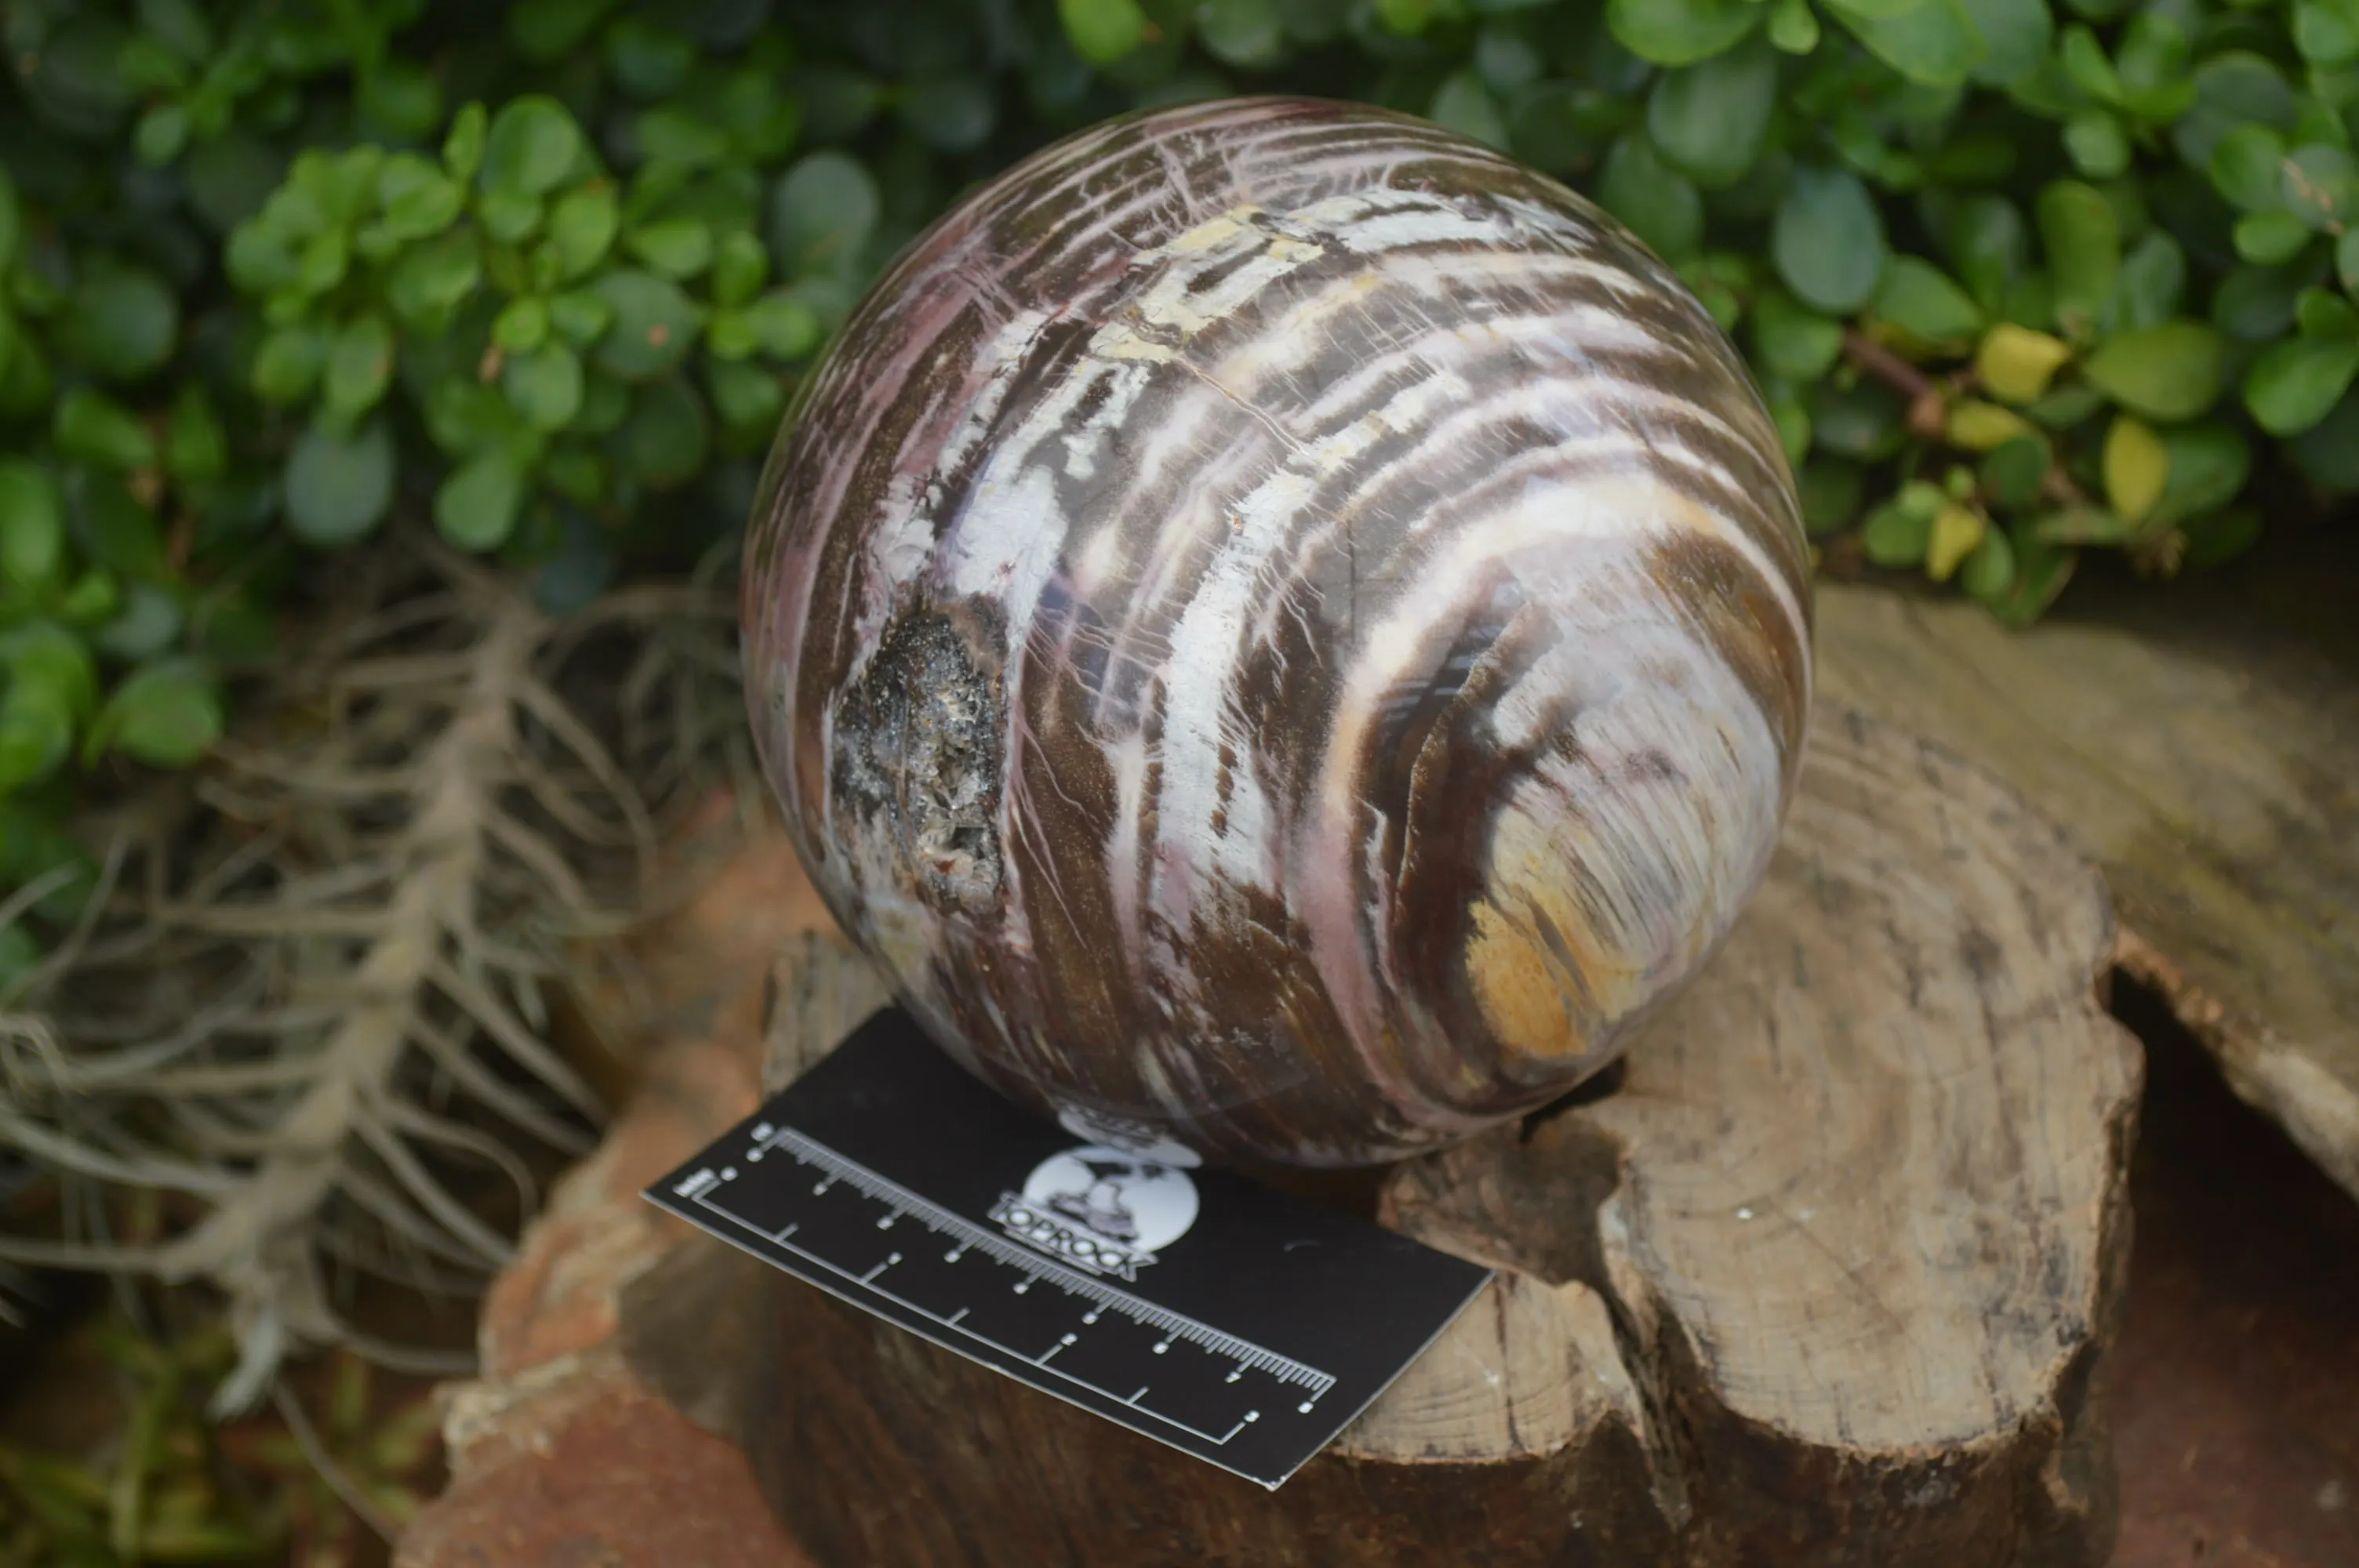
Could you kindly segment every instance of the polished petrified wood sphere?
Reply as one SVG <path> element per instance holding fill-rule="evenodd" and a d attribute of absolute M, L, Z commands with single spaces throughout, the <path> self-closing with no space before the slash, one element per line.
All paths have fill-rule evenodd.
<path fill-rule="evenodd" d="M 1613 1059 L 1635 1021 L 1697 969 L 1764 873 L 1803 743 L 1810 682 L 1806 552 L 1788 463 L 1747 372 L 1720 330 L 1661 263 L 1592 205 L 1506 157 L 1427 124 L 1361 106 L 1250 99 L 1114 120 L 1045 150 L 972 195 L 895 262 L 815 371 L 772 460 L 755 518 L 743 604 L 754 728 L 803 858 L 832 910 L 940 1044 L 1002 1090 L 1048 1110 L 1128 1118 L 1210 1152 L 1322 1165 L 1375 1161 L 1438 1145 L 1552 1098 Z"/>

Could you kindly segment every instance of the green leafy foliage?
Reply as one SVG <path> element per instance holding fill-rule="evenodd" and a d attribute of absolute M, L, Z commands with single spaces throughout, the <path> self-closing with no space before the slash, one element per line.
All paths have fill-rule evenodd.
<path fill-rule="evenodd" d="M 738 523 L 798 377 L 882 262 L 970 184 L 1056 135 L 1128 108 L 1242 92 L 1358 98 L 1430 117 L 1531 163 L 1608 208 L 1672 264 L 1748 355 L 1796 470 L 1813 541 L 1823 549 L 1951 584 L 2014 623 L 2040 614 L 2092 548 L 2160 572 L 2226 561 L 2257 535 L 2254 486 L 2289 473 L 2319 498 L 2359 492 L 2358 24 L 2349 5 L 2071 0 L 512 0 L 490 15 L 459 0 L 20 0 L 6 16 L 15 93 L 0 156 L 0 879 L 18 884 L 75 860 L 61 814 L 127 767 L 187 765 L 232 721 L 236 673 L 269 656 L 273 610 L 288 584 L 404 515 L 578 596 L 648 555 L 688 554 Z"/>

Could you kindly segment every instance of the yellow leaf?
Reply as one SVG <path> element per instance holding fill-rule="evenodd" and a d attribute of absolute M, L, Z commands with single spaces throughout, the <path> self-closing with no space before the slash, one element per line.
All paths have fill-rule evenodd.
<path fill-rule="evenodd" d="M 1927 551 L 1926 572 L 1933 581 L 1945 581 L 1983 540 L 1987 526 L 1983 516 L 1973 509 L 1953 502 L 1944 505 L 1934 520 Z"/>
<path fill-rule="evenodd" d="M 2103 476 L 2107 497 L 2114 512 L 2126 522 L 2136 523 L 2147 515 L 2162 497 L 2169 473 L 2169 450 L 2155 432 L 2137 419 L 2125 415 L 2116 417 L 2108 435 L 2103 456 Z"/>
<path fill-rule="evenodd" d="M 1946 436 L 1950 443 L 1970 451 L 1988 451 L 2024 436 L 2036 436 L 2038 432 L 2021 416 L 1993 403 L 1964 399 L 1951 406 L 1947 418 Z"/>
<path fill-rule="evenodd" d="M 1983 384 L 1996 397 L 2008 403 L 2024 404 L 2036 400 L 2045 393 L 2053 375 L 2071 357 L 2071 348 L 2055 337 L 2006 321 L 1992 327 L 1982 341 L 1975 359 L 1975 371 Z"/>

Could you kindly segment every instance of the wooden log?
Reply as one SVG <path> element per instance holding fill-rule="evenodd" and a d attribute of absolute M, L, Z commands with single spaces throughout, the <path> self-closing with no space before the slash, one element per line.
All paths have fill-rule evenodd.
<path fill-rule="evenodd" d="M 2011 633 L 1970 602 L 1829 583 L 1818 589 L 1818 665 L 1822 697 L 1856 705 L 1945 744 L 2021 790 L 2099 860 L 2120 912 L 2122 967 L 2157 989 L 2216 1059 L 2234 1091 L 2272 1119 L 2354 1198 L 2359 1198 L 2359 622 L 2349 614 L 2349 586 L 2359 568 L 2359 533 L 2344 527 L 2317 539 L 2277 541 L 2234 571 L 2169 583 L 2082 583 L 2046 622 Z"/>
<path fill-rule="evenodd" d="M 712 1243 L 691 1247 L 635 1284 L 623 1311 L 632 1357 L 656 1385 L 736 1433 L 786 1527 L 824 1564 L 1659 1564 L 2073 1568 L 2104 1562 L 2114 1530 L 2105 1373 L 2126 1270 L 2125 1170 L 2140 1070 L 2135 1044 L 2099 1005 L 2110 918 L 2098 878 L 2020 798 L 1951 756 L 1856 714 L 1821 709 L 1795 810 L 1768 883 L 1706 974 L 1647 1030 L 1617 1084 L 1379 1179 L 1384 1221 L 1506 1272 L 1339 1441 L 1272 1494 L 1013 1382 Z M 846 1015 L 779 1009 L 776 1051 L 786 1072 L 832 1046 Z M 798 954 L 783 994 L 864 984 L 857 962 L 822 945 Z"/>

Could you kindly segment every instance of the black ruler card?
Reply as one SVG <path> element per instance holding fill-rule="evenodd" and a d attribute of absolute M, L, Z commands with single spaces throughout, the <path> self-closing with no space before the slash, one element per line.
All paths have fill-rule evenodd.
<path fill-rule="evenodd" d="M 886 1009 L 761 1111 L 646 1192 L 655 1204 L 854 1304 L 1017 1379 L 1274 1489 L 1346 1426 L 1473 1300 L 1491 1273 L 1370 1223 L 1215 1169 L 1139 1129 L 1107 1123 L 1049 1124 L 1014 1106 L 947 1059 L 903 1011 Z"/>

